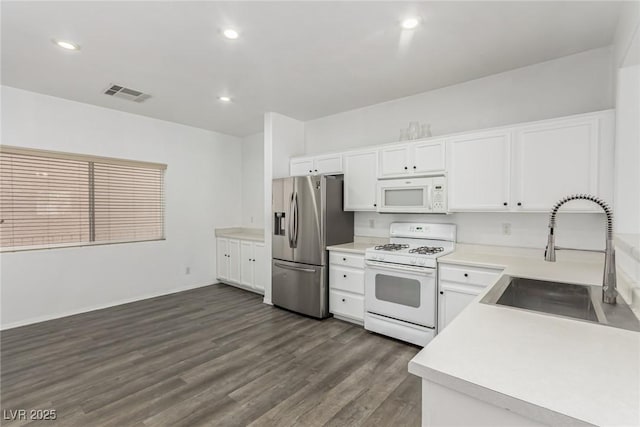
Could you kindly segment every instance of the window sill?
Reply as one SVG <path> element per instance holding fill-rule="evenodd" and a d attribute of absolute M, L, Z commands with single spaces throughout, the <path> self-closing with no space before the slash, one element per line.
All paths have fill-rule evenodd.
<path fill-rule="evenodd" d="M 0 249 L 0 253 L 9 253 L 16 252 L 35 251 L 56 249 L 67 248 L 88 247 L 109 245 L 131 243 L 138 243 L 160 241 L 165 241 L 166 237 L 157 239 L 137 240 L 111 241 L 107 242 L 91 242 L 71 243 L 52 245 L 25 246 L 17 247 L 13 247 Z"/>

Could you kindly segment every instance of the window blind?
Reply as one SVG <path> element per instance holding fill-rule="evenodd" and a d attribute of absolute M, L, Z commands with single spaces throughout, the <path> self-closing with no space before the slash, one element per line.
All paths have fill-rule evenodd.
<path fill-rule="evenodd" d="M 0 146 L 0 247 L 4 250 L 41 247 L 48 247 L 164 239 L 164 175 L 165 165 L 99 157 Z"/>

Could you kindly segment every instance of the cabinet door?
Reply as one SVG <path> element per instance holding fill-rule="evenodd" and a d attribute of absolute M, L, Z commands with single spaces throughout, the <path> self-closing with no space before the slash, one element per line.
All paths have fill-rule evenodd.
<path fill-rule="evenodd" d="M 265 278 L 268 273 L 267 271 L 266 252 L 264 243 L 256 242 L 253 244 L 254 274 L 253 288 L 261 292 L 264 292 L 264 288 Z"/>
<path fill-rule="evenodd" d="M 574 119 L 555 121 L 521 128 L 516 132 L 514 149 L 514 202 L 518 209 L 529 211 L 549 211 L 557 201 L 566 196 L 577 193 L 598 195 L 598 118 L 584 118 L 578 120 Z M 563 211 L 587 211 L 600 210 L 595 204 L 584 201 L 573 201 L 562 207 Z"/>
<path fill-rule="evenodd" d="M 411 169 L 416 173 L 421 174 L 437 172 L 441 172 L 445 170 L 445 145 L 444 141 L 431 141 L 427 142 L 420 142 L 412 144 L 410 156 Z"/>
<path fill-rule="evenodd" d="M 509 131 L 490 132 L 466 135 L 451 139 L 447 144 L 448 195 L 449 211 L 494 211 L 510 209 L 510 155 L 511 135 Z"/>
<path fill-rule="evenodd" d="M 438 305 L 438 332 L 440 332 L 461 312 L 477 297 L 483 288 L 465 287 L 450 285 L 446 282 L 441 282 L 439 286 Z"/>
<path fill-rule="evenodd" d="M 253 287 L 254 283 L 254 258 L 253 243 L 250 241 L 240 241 L 240 284 L 249 287 Z"/>
<path fill-rule="evenodd" d="M 331 154 L 333 155 L 319 156 L 314 159 L 314 174 L 338 174 L 343 172 L 342 159 L 342 154 Z"/>
<path fill-rule="evenodd" d="M 359 211 L 375 211 L 377 202 L 376 198 L 378 155 L 378 151 L 364 151 L 345 154 L 344 158 L 345 162 L 344 177 L 344 210 Z"/>
<path fill-rule="evenodd" d="M 229 256 L 229 263 L 228 280 L 232 282 L 239 283 L 240 281 L 240 241 L 233 239 L 229 239 L 228 244 L 229 248 L 228 252 Z"/>
<path fill-rule="evenodd" d="M 291 159 L 290 164 L 290 176 L 297 176 L 312 175 L 314 167 L 314 163 L 312 158 L 300 158 L 296 159 Z"/>
<path fill-rule="evenodd" d="M 380 149 L 380 162 L 379 177 L 385 177 L 400 176 L 409 174 L 408 156 L 409 146 L 408 144 L 404 144 Z"/>
<path fill-rule="evenodd" d="M 216 258 L 217 278 L 221 280 L 228 280 L 229 272 L 228 244 L 228 239 L 224 238 L 217 238 L 216 245 Z"/>

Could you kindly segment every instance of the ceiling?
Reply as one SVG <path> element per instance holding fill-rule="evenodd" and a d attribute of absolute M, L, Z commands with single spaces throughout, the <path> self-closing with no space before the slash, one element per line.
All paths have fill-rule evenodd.
<path fill-rule="evenodd" d="M 2 1 L 2 84 L 74 100 L 244 137 L 262 130 L 263 112 L 274 111 L 304 121 L 445 86 L 611 44 L 613 39 L 619 11 L 618 2 L 308 2 L 110 2 Z M 110 97 L 102 93 L 111 82 L 152 94 L 143 104 Z M 419 15 L 423 22 L 416 30 L 402 30 L 398 22 L 408 15 Z M 82 46 L 78 52 L 67 52 L 50 42 L 53 38 L 70 40 Z M 238 40 L 226 40 L 219 32 L 230 25 L 240 32 Z M 222 103 L 217 96 L 230 95 L 232 102 Z"/>

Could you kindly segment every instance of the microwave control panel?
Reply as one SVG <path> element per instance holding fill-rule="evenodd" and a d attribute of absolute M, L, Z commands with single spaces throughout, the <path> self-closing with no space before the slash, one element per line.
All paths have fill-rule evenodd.
<path fill-rule="evenodd" d="M 446 186 L 445 188 L 444 178 L 434 178 L 432 190 L 433 211 L 438 212 L 446 212 L 447 207 L 446 200 Z"/>

